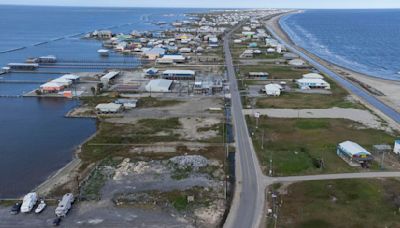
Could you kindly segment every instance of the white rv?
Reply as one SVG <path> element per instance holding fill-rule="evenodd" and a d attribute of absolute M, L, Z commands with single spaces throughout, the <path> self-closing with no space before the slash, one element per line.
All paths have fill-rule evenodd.
<path fill-rule="evenodd" d="M 72 193 L 68 193 L 64 195 L 62 199 L 59 203 L 55 211 L 55 214 L 59 217 L 63 217 L 67 214 L 71 207 L 71 205 L 74 201 L 74 197 Z"/>
<path fill-rule="evenodd" d="M 20 209 L 22 213 L 27 213 L 31 211 L 36 203 L 37 203 L 38 198 L 37 193 L 33 192 L 31 192 L 24 196 L 22 206 L 21 204 L 21 209 Z"/>

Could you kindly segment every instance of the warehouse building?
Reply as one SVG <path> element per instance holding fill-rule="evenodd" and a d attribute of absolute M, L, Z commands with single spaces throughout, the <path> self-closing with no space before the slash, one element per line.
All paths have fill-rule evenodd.
<path fill-rule="evenodd" d="M 162 77 L 165 79 L 176 80 L 189 80 L 194 79 L 195 75 L 195 71 L 191 70 L 167 70 L 162 73 Z"/>
<path fill-rule="evenodd" d="M 360 163 L 364 163 L 369 162 L 373 160 L 373 157 L 370 152 L 369 152 L 358 144 L 351 141 L 347 141 L 340 143 L 337 147 L 337 155 L 351 162 Z"/>
<path fill-rule="evenodd" d="M 145 90 L 148 92 L 170 92 L 173 84 L 173 82 L 172 80 L 160 79 L 153 79 L 155 80 L 150 80 L 148 84 L 145 86 Z"/>

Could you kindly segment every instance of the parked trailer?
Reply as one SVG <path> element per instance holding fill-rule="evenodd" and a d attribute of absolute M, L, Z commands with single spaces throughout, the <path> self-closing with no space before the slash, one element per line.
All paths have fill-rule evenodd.
<path fill-rule="evenodd" d="M 72 193 L 69 193 L 65 194 L 55 210 L 55 214 L 59 217 L 65 217 L 69 210 L 70 210 L 71 206 L 74 201 L 74 197 Z"/>

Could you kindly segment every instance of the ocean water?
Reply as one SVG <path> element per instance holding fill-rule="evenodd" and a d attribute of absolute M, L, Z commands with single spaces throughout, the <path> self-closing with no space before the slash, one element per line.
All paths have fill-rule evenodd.
<path fill-rule="evenodd" d="M 385 79 L 396 80 L 400 80 L 400 10 L 307 10 L 304 12 L 283 17 L 280 22 L 281 26 L 289 35 L 293 42 L 316 55 L 336 64 L 368 75 Z"/>
<path fill-rule="evenodd" d="M 76 100 L 37 98 L 5 97 L 9 96 L 17 96 L 37 88 L 39 84 L 0 83 L 0 198 L 20 196 L 26 193 L 46 179 L 50 175 L 70 161 L 77 146 L 96 131 L 96 121 L 91 119 L 64 118 L 64 114 L 80 103 Z M 35 57 L 45 55 L 56 55 L 61 62 L 75 61 L 84 62 L 114 62 L 130 64 L 135 64 L 135 57 L 124 57 L 113 52 L 109 58 L 102 58 L 98 56 L 97 51 L 101 46 L 100 42 L 82 39 L 80 34 L 99 29 L 109 29 L 117 33 L 121 32 L 128 33 L 133 30 L 144 31 L 159 31 L 169 27 L 167 25 L 159 26 L 151 22 L 172 22 L 185 17 L 185 13 L 201 11 L 192 9 L 98 8 L 53 7 L 0 6 L 1 17 L 0 24 L 0 67 L 12 62 L 23 62 L 29 57 Z M 44 81 L 61 76 L 63 72 L 76 72 L 101 71 L 105 69 L 67 69 L 57 68 L 54 74 L 13 73 L 0 76 L 4 80 L 15 80 Z M 22 48 L 21 50 L 4 53 L 4 51 Z M 49 69 L 39 69 L 39 71 L 49 71 Z M 46 42 L 41 45 L 35 44 Z"/>

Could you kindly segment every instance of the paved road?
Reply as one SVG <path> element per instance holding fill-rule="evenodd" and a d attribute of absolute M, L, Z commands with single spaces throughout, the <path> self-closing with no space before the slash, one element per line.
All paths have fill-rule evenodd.
<path fill-rule="evenodd" d="M 224 37 L 224 48 L 227 71 L 231 93 L 231 98 L 232 118 L 234 126 L 234 130 L 236 145 L 236 185 L 235 194 L 230 212 L 226 221 L 223 227 L 232 227 L 243 228 L 258 227 L 261 220 L 264 204 L 264 192 L 265 186 L 263 183 L 263 176 L 257 160 L 244 116 L 242 113 L 242 108 L 241 99 L 239 93 L 229 45 L 231 33 L 236 29 L 234 29 Z"/>
<path fill-rule="evenodd" d="M 286 42 L 280 37 L 276 33 L 269 25 L 267 28 L 274 37 L 278 40 L 284 45 L 292 52 L 297 54 L 312 65 L 317 69 L 322 72 L 323 72 L 329 76 L 337 82 L 342 86 L 350 91 L 365 101 L 369 104 L 382 112 L 390 118 L 394 120 L 395 122 L 400 123 L 400 114 L 395 110 L 378 99 L 361 88 L 356 86 L 345 79 L 339 75 L 335 73 L 312 58 L 305 54 Z"/>
<path fill-rule="evenodd" d="M 298 176 L 276 177 L 265 177 L 265 179 L 264 180 L 266 184 L 270 184 L 274 182 L 297 182 L 302 181 L 323 180 L 345 179 L 353 179 L 374 178 L 383 178 L 396 177 L 400 177 L 400 172 L 365 172 L 361 173 L 350 173 L 330 174 L 318 175 Z"/>

